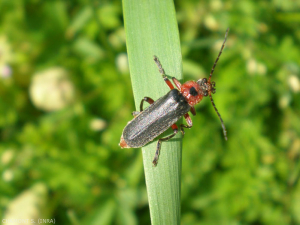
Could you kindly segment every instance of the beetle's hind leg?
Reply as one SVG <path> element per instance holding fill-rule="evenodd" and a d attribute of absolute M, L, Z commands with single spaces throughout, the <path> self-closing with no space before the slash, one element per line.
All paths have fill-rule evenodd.
<path fill-rule="evenodd" d="M 155 166 L 157 165 L 160 152 L 161 144 L 163 141 L 167 141 L 175 136 L 178 132 L 178 128 L 176 124 L 174 124 L 170 127 L 172 128 L 174 133 L 164 138 L 159 139 L 158 141 L 156 150 L 154 159 L 153 160 L 153 165 Z M 183 137 L 185 133 L 184 131 L 184 128 L 191 128 L 193 125 L 192 121 L 188 113 L 187 112 L 184 116 L 186 121 L 188 125 L 182 124 L 180 126 L 180 130 L 182 134 Z"/>
<path fill-rule="evenodd" d="M 170 127 L 172 128 L 174 133 L 164 138 L 160 138 L 158 141 L 156 150 L 154 158 L 152 164 L 153 162 L 154 167 L 155 166 L 157 165 L 160 152 L 161 144 L 163 141 L 167 141 L 175 136 L 178 132 L 178 128 L 176 124 L 174 124 Z"/>
<path fill-rule="evenodd" d="M 190 129 L 193 125 L 192 121 L 188 113 L 187 112 L 184 116 L 186 121 L 188 125 L 181 124 L 180 126 L 180 130 L 182 134 L 183 137 L 185 133 L 183 128 L 188 128 Z"/>

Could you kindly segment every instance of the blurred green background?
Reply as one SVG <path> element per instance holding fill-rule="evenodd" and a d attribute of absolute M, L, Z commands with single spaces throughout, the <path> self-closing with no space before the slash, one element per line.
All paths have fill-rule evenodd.
<path fill-rule="evenodd" d="M 52 218 L 59 224 L 151 224 L 143 169 L 141 151 L 137 149 L 120 149 L 118 145 L 123 128 L 132 117 L 134 106 L 127 60 L 121 1 L 82 1 L 0 0 L 0 173 L 0 217 L 5 219 L 12 218 Z M 300 169 L 299 159 L 300 145 L 300 2 L 275 0 L 265 1 L 204 1 L 187 0 L 175 2 L 182 46 L 184 80 L 195 80 L 208 75 L 222 43 L 226 28 L 230 28 L 228 40 L 213 77 L 217 87 L 214 100 L 228 130 L 228 142 L 224 141 L 219 120 L 209 100 L 205 99 L 196 107 L 197 116 L 193 118 L 194 127 L 186 132 L 183 143 L 182 184 L 182 224 L 300 224 L 300 185 L 298 181 Z"/>

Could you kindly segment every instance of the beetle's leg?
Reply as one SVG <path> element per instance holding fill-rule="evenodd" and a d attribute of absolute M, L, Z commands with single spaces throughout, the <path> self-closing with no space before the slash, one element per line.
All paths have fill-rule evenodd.
<path fill-rule="evenodd" d="M 172 77 L 172 80 L 176 87 L 180 90 L 181 90 L 181 83 L 174 77 Z"/>
<path fill-rule="evenodd" d="M 140 107 L 140 112 L 138 111 L 134 111 L 133 110 L 132 115 L 135 117 L 140 114 L 143 110 L 143 105 L 144 101 L 148 102 L 149 104 L 153 104 L 154 102 L 155 101 L 151 98 L 149 97 L 145 97 L 141 100 Z"/>
<path fill-rule="evenodd" d="M 172 128 L 174 133 L 164 138 L 160 138 L 158 141 L 156 150 L 155 155 L 155 156 L 152 163 L 153 163 L 154 166 L 158 165 L 157 164 L 160 152 L 161 144 L 163 141 L 167 141 L 173 137 L 178 133 L 178 128 L 176 124 L 174 124 L 170 127 Z"/>
<path fill-rule="evenodd" d="M 194 106 L 192 106 L 190 110 L 190 111 L 195 117 L 196 113 Z"/>
<path fill-rule="evenodd" d="M 142 113 L 143 109 L 143 105 L 144 101 L 148 102 L 149 104 L 153 104 L 154 102 L 154 100 L 152 98 L 148 97 L 144 97 L 141 102 L 140 105 L 140 110 Z"/>
<path fill-rule="evenodd" d="M 159 70 L 159 71 L 161 74 L 164 80 L 171 90 L 175 88 L 174 87 L 172 83 L 170 81 L 165 74 L 165 73 L 164 69 L 163 69 L 161 64 L 159 60 L 156 56 L 154 56 L 154 60 Z"/>
<path fill-rule="evenodd" d="M 190 129 L 193 125 L 192 121 L 188 113 L 187 112 L 184 116 L 186 121 L 188 125 L 181 124 L 180 127 L 180 129 L 181 131 L 183 137 L 185 133 L 183 128 L 188 128 Z"/>

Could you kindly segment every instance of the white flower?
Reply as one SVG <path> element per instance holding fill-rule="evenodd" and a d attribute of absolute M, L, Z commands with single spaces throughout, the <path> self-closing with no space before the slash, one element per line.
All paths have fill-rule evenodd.
<path fill-rule="evenodd" d="M 34 105 L 38 108 L 47 111 L 54 111 L 59 110 L 67 106 L 74 101 L 75 96 L 75 92 L 73 84 L 68 77 L 67 73 L 64 69 L 60 68 L 56 68 L 54 67 L 41 72 L 34 75 L 30 87 L 30 97 Z"/>

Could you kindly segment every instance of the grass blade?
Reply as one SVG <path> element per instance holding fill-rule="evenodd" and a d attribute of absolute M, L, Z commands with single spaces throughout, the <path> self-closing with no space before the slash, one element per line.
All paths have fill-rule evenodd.
<path fill-rule="evenodd" d="M 155 100 L 167 93 L 169 89 L 163 80 L 153 60 L 153 54 L 159 58 L 166 73 L 169 77 L 173 76 L 182 81 L 182 64 L 180 44 L 178 29 L 174 4 L 172 0 L 123 0 L 123 8 L 127 47 L 132 84 L 136 107 L 139 111 L 139 105 L 142 98 L 146 96 L 153 98 Z M 144 166 L 150 211 L 152 224 L 180 224 L 180 213 L 181 157 L 181 142 L 180 133 L 168 142 L 163 142 L 160 156 L 157 167 L 153 167 L 152 162 L 155 153 L 157 140 L 142 148 Z M 163 136 L 171 134 L 173 130 L 169 130 Z"/>

